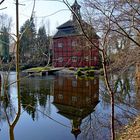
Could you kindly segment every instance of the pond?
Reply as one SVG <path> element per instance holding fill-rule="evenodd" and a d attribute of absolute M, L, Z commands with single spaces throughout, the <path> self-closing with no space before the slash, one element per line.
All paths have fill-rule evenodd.
<path fill-rule="evenodd" d="M 70 140 L 104 140 L 110 140 L 110 114 L 111 110 L 110 103 L 110 99 L 105 87 L 103 77 L 85 78 L 78 78 L 74 76 L 70 75 L 65 76 L 63 75 L 53 75 L 55 76 L 35 77 L 23 78 L 20 83 L 20 103 L 18 102 L 17 93 L 17 87 L 16 83 L 10 85 L 7 90 L 8 96 L 5 101 L 1 99 L 0 104 L 0 139 L 3 140 Z M 115 85 L 116 89 L 115 100 L 115 130 L 117 131 L 122 126 L 126 124 L 140 113 L 140 91 L 135 87 L 136 83 L 135 79 L 132 74 L 126 74 L 121 77 L 115 76 L 117 75 L 110 76 L 111 81 L 115 80 L 116 81 Z M 11 72 L 9 76 L 8 82 L 9 84 L 16 80 L 16 72 Z M 8 119 L 11 123 L 13 121 L 16 115 L 18 115 L 17 124 L 11 129 L 8 123 Z M 21 109 L 20 113 L 18 114 L 19 106 Z M 2 94 L 2 87 L 1 92 Z"/>

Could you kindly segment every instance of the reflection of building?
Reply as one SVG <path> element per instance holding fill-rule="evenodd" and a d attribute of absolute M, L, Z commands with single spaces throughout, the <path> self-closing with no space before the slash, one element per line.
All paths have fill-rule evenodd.
<path fill-rule="evenodd" d="M 99 100 L 99 79 L 90 80 L 80 79 L 79 80 L 74 78 L 61 78 L 63 77 L 56 79 L 54 86 L 54 104 L 57 108 L 58 109 L 58 113 L 64 116 L 72 121 L 72 133 L 77 137 L 80 132 L 80 126 L 82 121 L 88 114 L 92 113 Z"/>
<path fill-rule="evenodd" d="M 87 24 L 84 20 L 83 21 L 80 13 L 80 9 L 81 7 L 77 2 L 77 0 L 75 0 L 74 4 L 70 7 L 72 8 L 74 12 L 72 15 L 72 20 L 69 20 L 58 27 L 57 28 L 58 30 L 56 34 L 54 35 L 53 40 L 53 49 L 52 47 L 53 53 L 53 65 L 56 67 L 66 66 L 70 67 L 70 66 L 74 67 L 89 66 L 97 66 L 98 64 L 99 57 L 99 53 L 98 49 L 93 46 L 99 47 L 99 38 L 94 29 L 91 25 Z M 75 13 L 79 19 L 80 20 L 85 33 L 90 37 L 90 39 L 94 44 L 94 46 L 89 43 L 85 37 L 82 30 L 74 14 Z"/>

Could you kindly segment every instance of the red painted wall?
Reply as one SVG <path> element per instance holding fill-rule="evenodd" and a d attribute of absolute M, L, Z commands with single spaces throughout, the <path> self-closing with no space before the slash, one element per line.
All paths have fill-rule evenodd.
<path fill-rule="evenodd" d="M 69 36 L 71 37 L 67 37 L 57 38 L 53 39 L 53 49 L 52 47 L 53 53 L 53 66 L 56 67 L 61 67 L 65 66 L 70 67 L 77 67 L 94 66 L 98 66 L 99 54 L 99 53 L 98 49 L 89 47 L 85 47 L 87 46 L 86 41 L 82 36 Z M 93 39 L 93 42 L 97 45 L 95 46 L 99 47 L 99 44 L 98 39 Z M 87 60 L 86 61 L 87 56 L 86 58 L 87 55 L 89 59 Z M 62 43 L 62 47 L 59 46 L 61 46 L 60 44 Z M 74 58 L 75 57 L 77 58 Z"/>

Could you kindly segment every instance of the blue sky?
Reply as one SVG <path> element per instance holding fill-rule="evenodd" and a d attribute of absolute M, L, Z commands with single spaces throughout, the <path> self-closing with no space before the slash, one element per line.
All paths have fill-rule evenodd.
<path fill-rule="evenodd" d="M 35 23 L 37 26 L 38 27 L 45 23 L 46 27 L 47 28 L 48 28 L 47 24 L 49 21 L 50 29 L 50 34 L 54 34 L 56 32 L 56 28 L 59 24 L 60 25 L 65 22 L 71 18 L 71 13 L 68 9 L 66 5 L 64 3 L 52 0 L 36 0 L 35 11 L 35 16 L 36 18 Z M 33 5 L 33 0 L 19 0 L 19 3 L 24 5 L 20 5 L 19 8 L 19 14 L 20 26 L 30 17 Z M 8 7 L 4 10 L 0 10 L 0 14 L 3 13 L 7 14 L 8 15 L 13 18 L 13 23 L 12 32 L 15 32 L 15 12 L 16 14 L 15 5 L 15 0 L 5 0 L 5 1 L 1 6 L 0 4 L 0 9 L 4 7 Z M 69 3 L 72 4 L 74 3 L 74 0 L 68 0 Z M 51 14 L 56 13 L 53 15 Z M 58 11 L 60 12 L 57 12 Z"/>

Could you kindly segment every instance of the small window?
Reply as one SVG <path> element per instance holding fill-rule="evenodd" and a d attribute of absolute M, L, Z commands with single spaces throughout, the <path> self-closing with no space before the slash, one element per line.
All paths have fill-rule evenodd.
<path fill-rule="evenodd" d="M 85 56 L 85 61 L 89 61 L 89 56 Z"/>
<path fill-rule="evenodd" d="M 58 47 L 62 48 L 63 47 L 63 43 L 58 43 Z"/>
<path fill-rule="evenodd" d="M 72 44 L 70 44 L 74 47 L 77 46 L 77 42 L 76 41 L 72 41 Z"/>
<path fill-rule="evenodd" d="M 58 97 L 58 99 L 62 100 L 63 99 L 63 95 L 61 94 L 59 94 Z"/>
<path fill-rule="evenodd" d="M 72 57 L 72 62 L 77 62 L 77 57 L 75 56 Z"/>
<path fill-rule="evenodd" d="M 86 81 L 86 87 L 90 86 L 89 85 L 89 81 Z"/>
<path fill-rule="evenodd" d="M 89 103 L 91 102 L 91 98 L 90 97 L 86 97 L 86 102 Z"/>
<path fill-rule="evenodd" d="M 72 96 L 72 100 L 73 102 L 77 102 L 77 97 L 76 96 Z"/>
<path fill-rule="evenodd" d="M 72 87 L 77 87 L 77 81 L 73 80 L 75 81 L 72 81 Z"/>
<path fill-rule="evenodd" d="M 58 60 L 58 62 L 63 62 L 63 57 L 59 57 Z"/>

